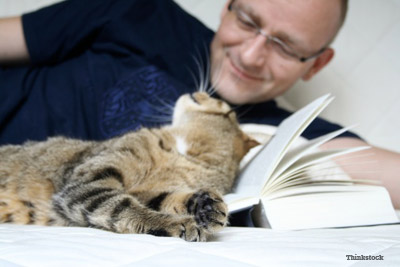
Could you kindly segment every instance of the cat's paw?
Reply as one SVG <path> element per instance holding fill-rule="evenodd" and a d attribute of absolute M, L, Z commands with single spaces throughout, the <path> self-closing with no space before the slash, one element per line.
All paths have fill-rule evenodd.
<path fill-rule="evenodd" d="M 207 234 L 205 230 L 198 226 L 196 222 L 192 216 L 181 216 L 181 218 L 173 220 L 163 227 L 148 231 L 147 233 L 157 236 L 167 236 L 178 237 L 184 239 L 184 240 L 193 242 L 206 241 L 207 237 Z"/>
<path fill-rule="evenodd" d="M 194 216 L 195 220 L 197 224 L 201 229 L 205 229 L 208 233 L 213 233 L 220 230 L 227 225 L 228 219 L 228 210 L 227 206 L 223 201 L 222 197 L 218 193 L 210 191 L 205 191 L 201 190 L 193 194 L 188 200 L 186 205 L 188 213 Z"/>

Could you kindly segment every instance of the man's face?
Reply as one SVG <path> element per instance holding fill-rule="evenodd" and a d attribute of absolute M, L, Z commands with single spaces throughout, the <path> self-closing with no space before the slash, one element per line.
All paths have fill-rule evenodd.
<path fill-rule="evenodd" d="M 237 0 L 233 1 L 234 10 L 228 10 L 229 0 L 222 12 L 220 26 L 211 45 L 211 73 L 212 81 L 219 95 L 229 102 L 234 104 L 255 103 L 271 99 L 283 93 L 288 89 L 300 78 L 307 80 L 329 62 L 333 55 L 333 49 L 328 49 L 318 57 L 302 63 L 296 58 L 278 52 L 277 48 L 270 41 L 267 45 L 267 38 L 261 34 L 253 34 L 249 33 L 252 27 L 248 26 L 246 21 L 238 20 L 237 14 L 238 10 L 256 24 L 264 33 L 277 38 L 300 56 L 306 57 L 314 54 L 327 45 L 336 32 L 340 15 L 340 8 L 339 1 L 327 0 Z"/>

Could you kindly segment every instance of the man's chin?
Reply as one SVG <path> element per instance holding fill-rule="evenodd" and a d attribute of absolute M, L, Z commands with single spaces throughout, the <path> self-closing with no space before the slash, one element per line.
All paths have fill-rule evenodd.
<path fill-rule="evenodd" d="M 251 96 L 247 94 L 229 91 L 225 91 L 221 90 L 222 91 L 217 91 L 217 94 L 224 100 L 230 104 L 239 105 L 250 104 L 252 103 L 263 102 L 259 100 L 261 99 L 255 99 L 254 95 L 251 95 Z"/>
<path fill-rule="evenodd" d="M 221 78 L 222 82 L 218 84 L 217 89 L 217 93 L 220 97 L 226 101 L 231 104 L 240 105 L 247 104 L 251 104 L 263 102 L 268 100 L 272 88 L 265 87 L 265 84 L 256 84 L 233 82 L 225 77 L 225 79 Z"/>

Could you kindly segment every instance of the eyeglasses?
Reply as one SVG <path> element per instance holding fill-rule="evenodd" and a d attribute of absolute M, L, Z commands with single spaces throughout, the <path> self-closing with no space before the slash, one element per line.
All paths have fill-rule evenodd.
<path fill-rule="evenodd" d="M 268 34 L 256 24 L 249 14 L 244 11 L 238 6 L 233 4 L 234 0 L 229 4 L 228 9 L 235 17 L 235 22 L 241 34 L 247 38 L 252 38 L 258 35 L 263 35 L 266 39 L 266 44 L 270 44 L 274 52 L 278 54 L 283 57 L 288 58 L 288 57 L 299 60 L 301 62 L 305 62 L 322 54 L 326 49 L 326 47 L 323 48 L 316 53 L 310 56 L 305 57 L 300 55 L 291 47 L 278 38 Z"/>

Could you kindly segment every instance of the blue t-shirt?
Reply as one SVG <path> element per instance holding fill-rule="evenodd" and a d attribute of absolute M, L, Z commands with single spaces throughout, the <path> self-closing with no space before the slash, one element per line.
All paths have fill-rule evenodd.
<path fill-rule="evenodd" d="M 213 37 L 213 32 L 170 0 L 70 0 L 24 15 L 22 19 L 24 32 L 31 61 L 30 66 L 0 67 L 0 144 L 18 144 L 28 140 L 44 140 L 50 136 L 60 135 L 89 140 L 103 140 L 143 126 L 157 126 L 166 122 L 171 113 L 171 106 L 181 94 L 196 91 L 196 80 L 192 75 L 198 73 L 198 62 L 202 62 L 205 70 L 209 54 L 209 45 Z M 277 125 L 291 113 L 278 107 L 273 100 L 262 104 L 238 107 L 237 111 L 241 115 L 241 122 L 250 122 Z M 306 138 L 313 138 L 339 128 L 338 126 L 317 118 L 303 134 Z M 351 133 L 345 133 L 344 136 L 356 136 Z"/>

